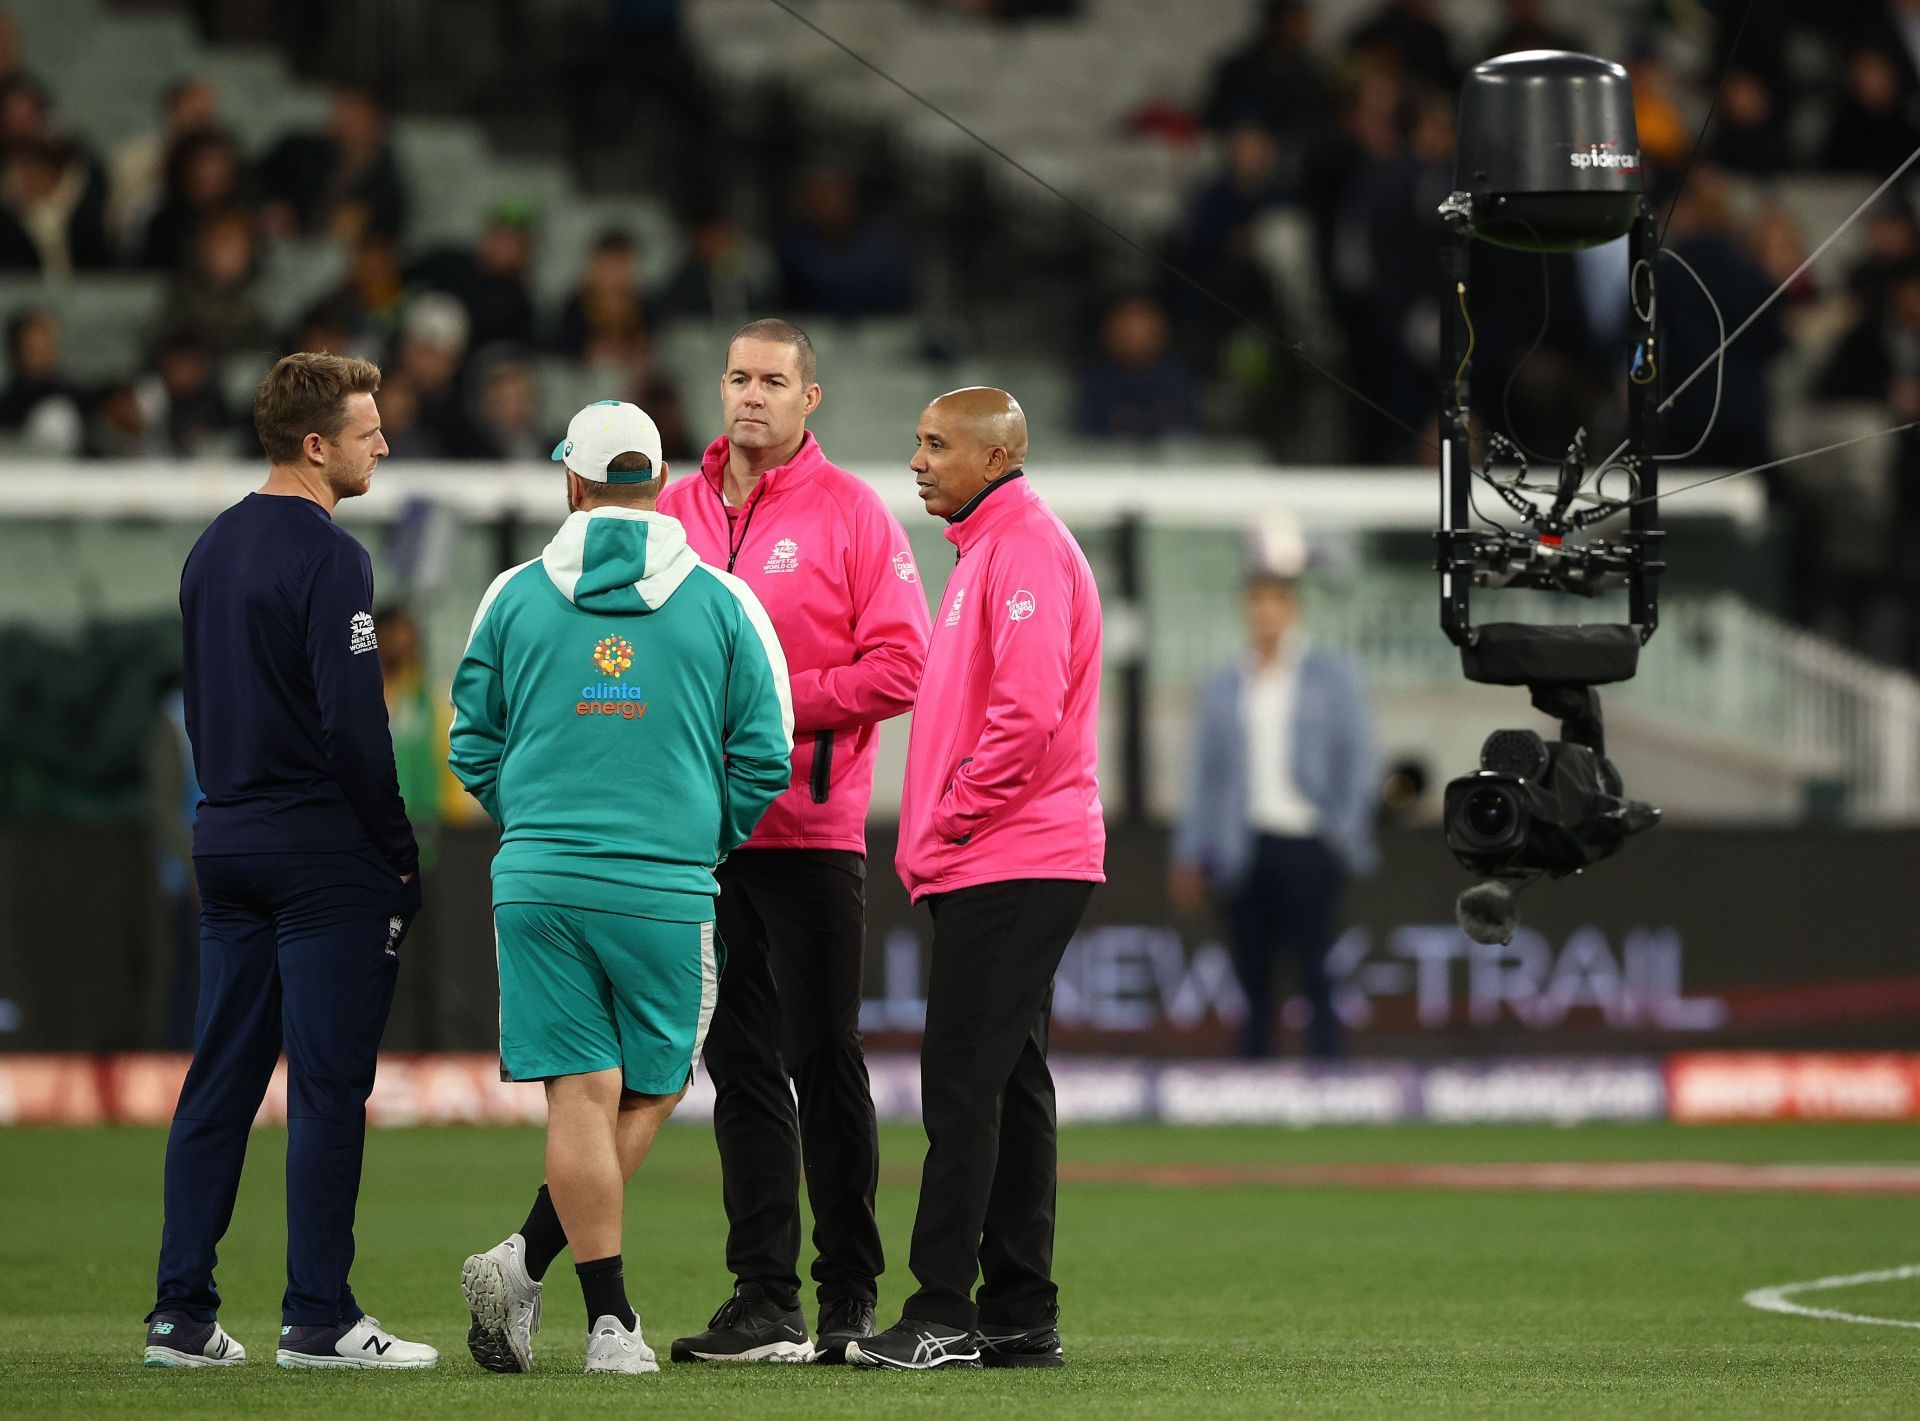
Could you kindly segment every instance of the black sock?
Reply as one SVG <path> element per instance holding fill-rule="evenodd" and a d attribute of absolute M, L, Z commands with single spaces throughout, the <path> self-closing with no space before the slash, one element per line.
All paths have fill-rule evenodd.
<path fill-rule="evenodd" d="M 565 1234 L 552 1202 L 547 1186 L 543 1184 L 520 1233 L 526 1246 L 525 1261 L 529 1275 L 535 1283 L 541 1281 L 553 1260 L 568 1247 Z"/>
<path fill-rule="evenodd" d="M 622 1256 L 618 1254 L 601 1259 L 575 1263 L 584 1296 L 589 1328 L 601 1317 L 612 1316 L 631 1332 L 637 1325 L 637 1316 L 629 1303 L 625 1292 Z"/>

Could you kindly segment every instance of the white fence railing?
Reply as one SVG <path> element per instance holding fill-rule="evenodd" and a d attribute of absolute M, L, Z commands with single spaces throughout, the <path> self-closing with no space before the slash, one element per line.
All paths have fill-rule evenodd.
<path fill-rule="evenodd" d="M 1643 649 L 1637 678 L 1602 692 L 1607 704 L 1791 764 L 1807 780 L 1830 780 L 1843 787 L 1848 818 L 1873 823 L 1920 820 L 1920 681 L 1773 619 L 1728 595 L 1664 600 L 1660 630 Z M 1394 576 L 1309 596 L 1307 613 L 1316 637 L 1356 655 L 1376 689 L 1410 689 L 1461 682 L 1458 652 L 1439 631 L 1437 598 L 1430 581 Z M 1238 626 L 1194 617 L 1181 619 L 1182 635 L 1157 641 L 1156 679 L 1185 679 L 1233 653 Z M 1522 607 L 1507 602 L 1500 618 L 1554 623 L 1607 620 L 1592 604 L 1569 598 L 1531 596 Z"/>

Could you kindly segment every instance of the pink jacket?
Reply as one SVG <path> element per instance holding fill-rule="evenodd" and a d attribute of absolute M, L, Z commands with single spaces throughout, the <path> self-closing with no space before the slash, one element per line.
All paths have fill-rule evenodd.
<path fill-rule="evenodd" d="M 742 848 L 831 848 L 865 852 L 865 826 L 877 747 L 877 723 L 911 709 L 925 658 L 930 618 L 905 533 L 870 486 L 828 461 L 810 432 L 793 459 L 763 475 L 742 509 L 725 505 L 721 481 L 730 447 L 724 436 L 708 446 L 699 475 L 673 480 L 658 500 L 658 511 L 678 519 L 700 559 L 744 579 L 767 610 L 788 663 L 794 719 L 791 785 L 766 812 Z"/>
<path fill-rule="evenodd" d="M 896 868 L 912 899 L 980 884 L 1028 878 L 1104 881 L 1105 830 L 1096 774 L 1102 620 L 1097 588 L 1079 545 L 1021 475 L 993 487 L 946 532 L 961 551 L 939 607 L 911 728 Z"/>

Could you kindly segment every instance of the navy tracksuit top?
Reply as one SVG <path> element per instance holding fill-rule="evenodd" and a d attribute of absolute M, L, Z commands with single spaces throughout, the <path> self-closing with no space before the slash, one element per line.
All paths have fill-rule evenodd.
<path fill-rule="evenodd" d="M 254 493 L 215 518 L 189 554 L 182 577 L 185 717 L 204 800 L 195 823 L 195 855 L 327 852 L 372 848 L 401 876 L 416 871 L 418 853 L 398 787 L 374 632 L 371 564 L 366 550 L 317 504 L 305 498 Z"/>

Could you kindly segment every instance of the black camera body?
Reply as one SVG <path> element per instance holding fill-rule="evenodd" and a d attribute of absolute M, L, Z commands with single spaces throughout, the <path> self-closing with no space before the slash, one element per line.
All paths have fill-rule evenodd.
<path fill-rule="evenodd" d="M 1609 759 L 1591 746 L 1567 740 L 1548 742 L 1531 729 L 1496 730 L 1483 745 L 1480 771 L 1451 780 L 1445 791 L 1444 822 L 1447 844 L 1464 867 L 1487 877 L 1523 879 L 1539 874 L 1558 879 L 1616 853 L 1628 835 L 1657 822 L 1659 810 L 1625 798 L 1621 775 Z"/>

